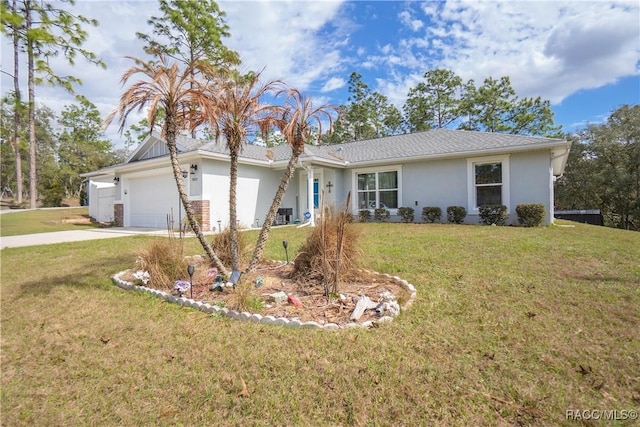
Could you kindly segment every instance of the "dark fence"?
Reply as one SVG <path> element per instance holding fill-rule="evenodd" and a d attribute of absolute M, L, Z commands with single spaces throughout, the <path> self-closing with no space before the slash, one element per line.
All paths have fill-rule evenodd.
<path fill-rule="evenodd" d="M 604 224 L 603 217 L 599 209 L 592 209 L 590 210 L 556 210 L 554 213 L 554 217 L 558 219 L 563 219 L 583 223 L 603 226 Z"/>

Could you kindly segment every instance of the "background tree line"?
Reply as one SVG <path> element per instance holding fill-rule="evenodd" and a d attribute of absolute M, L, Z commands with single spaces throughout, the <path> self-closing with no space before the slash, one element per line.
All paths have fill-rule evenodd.
<path fill-rule="evenodd" d="M 623 105 L 612 113 L 604 124 L 592 124 L 572 135 L 565 135 L 572 145 L 564 175 L 556 181 L 556 209 L 600 209 L 606 225 L 612 227 L 640 231 L 640 105 Z"/>
<path fill-rule="evenodd" d="M 80 201 L 84 200 L 84 181 L 79 174 L 92 171 L 124 161 L 127 153 L 124 149 L 115 149 L 110 141 L 104 136 L 100 114 L 96 107 L 87 99 L 79 99 L 78 103 L 65 106 L 59 117 L 47 106 L 37 106 L 34 111 L 35 127 L 37 191 L 40 196 L 40 203 L 45 206 L 60 206 L 64 199 L 75 199 Z M 21 163 L 21 170 L 29 170 L 29 146 L 23 142 L 17 147 L 13 147 L 10 142 L 13 131 L 14 115 L 16 111 L 23 116 L 18 120 L 22 125 L 18 130 L 19 134 L 26 135 L 28 131 L 27 109 L 15 109 L 15 97 L 2 98 L 1 113 L 0 147 L 1 159 L 0 184 L 4 195 L 17 199 L 16 157 Z"/>
<path fill-rule="evenodd" d="M 508 77 L 488 77 L 480 85 L 471 80 L 465 82 L 450 69 L 426 70 L 422 80 L 409 90 L 401 109 L 390 103 L 387 97 L 369 87 L 355 70 L 350 76 L 347 102 L 340 106 L 333 132 L 320 135 L 319 127 L 308 128 L 305 142 L 329 144 L 346 142 L 439 128 L 447 128 L 565 138 L 572 140 L 573 144 L 565 174 L 556 182 L 557 208 L 600 208 L 609 226 L 639 230 L 640 155 L 638 146 L 639 118 L 638 106 L 624 106 L 612 113 L 607 123 L 587 126 L 574 134 L 563 135 L 555 123 L 549 101 L 538 98 L 518 97 Z M 163 126 L 166 110 L 158 108 L 155 117 L 130 126 L 124 133 L 127 141 L 125 149 L 116 150 L 104 136 L 98 111 L 90 101 L 80 96 L 57 117 L 50 109 L 36 103 L 36 83 L 58 84 L 73 94 L 80 81 L 76 76 L 59 76 L 49 65 L 48 58 L 62 53 L 72 65 L 79 55 L 97 66 L 105 66 L 100 59 L 82 47 L 87 35 L 82 25 L 96 26 L 97 21 L 57 8 L 55 3 L 31 0 L 3 0 L 1 4 L 2 32 L 12 39 L 14 58 L 14 91 L 2 100 L 2 128 L 0 143 L 2 158 L 0 182 L 3 192 L 21 203 L 23 195 L 29 195 L 29 206 L 34 208 L 38 196 L 45 205 L 59 205 L 64 198 L 82 197 L 83 185 L 79 174 L 123 161 L 126 151 L 142 141 L 153 124 Z M 137 34 L 147 44 L 145 52 L 153 57 L 163 55 L 176 63 L 189 64 L 204 60 L 217 69 L 230 71 L 240 64 L 239 55 L 223 46 L 222 39 L 230 34 L 223 13 L 215 2 L 180 2 L 172 0 L 159 0 L 160 16 L 149 20 L 153 35 Z M 272 146 L 288 142 L 280 131 L 272 129 L 254 139 Z M 26 56 L 28 97 L 26 103 L 20 91 L 22 74 L 19 65 L 21 56 Z M 28 190 L 22 189 L 24 171 L 28 171 Z M 217 136 L 205 128 L 204 135 L 213 138 Z"/>
<path fill-rule="evenodd" d="M 424 73 L 423 80 L 409 90 L 402 111 L 388 101 L 387 97 L 370 89 L 357 72 L 351 72 L 348 89 L 350 94 L 346 104 L 340 106 L 340 115 L 333 133 L 324 137 L 322 142 L 331 144 L 368 139 L 439 128 L 454 128 L 468 130 L 517 134 L 551 137 L 561 137 L 560 127 L 555 124 L 549 101 L 539 98 L 519 98 L 511 85 L 509 77 L 504 76 L 497 80 L 489 76 L 480 86 L 472 80 L 465 82 L 451 70 L 441 69 L 433 69 Z"/>

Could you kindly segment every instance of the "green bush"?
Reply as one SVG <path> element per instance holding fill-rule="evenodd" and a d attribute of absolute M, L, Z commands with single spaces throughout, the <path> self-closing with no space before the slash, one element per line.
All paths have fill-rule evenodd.
<path fill-rule="evenodd" d="M 437 221 L 440 221 L 440 219 L 442 215 L 442 209 L 439 207 L 423 207 L 422 212 L 422 217 L 423 221 L 433 223 Z"/>
<path fill-rule="evenodd" d="M 383 222 L 387 221 L 390 217 L 390 213 L 388 209 L 384 208 L 376 208 L 374 211 L 374 218 L 379 221 Z"/>
<path fill-rule="evenodd" d="M 465 208 L 461 206 L 447 206 L 447 219 L 449 223 L 459 224 L 463 223 L 465 217 L 466 217 L 467 213 Z"/>
<path fill-rule="evenodd" d="M 507 211 L 507 207 L 504 205 L 484 205 L 479 207 L 480 222 L 485 225 L 496 225 L 500 226 L 505 225 L 506 221 L 508 217 Z"/>
<path fill-rule="evenodd" d="M 414 209 L 410 207 L 401 207 L 397 210 L 400 217 L 401 217 L 403 222 L 408 223 L 413 221 L 414 219 Z"/>
<path fill-rule="evenodd" d="M 518 223 L 526 227 L 534 227 L 539 226 L 543 223 L 545 214 L 545 208 L 543 204 L 539 203 L 529 203 L 525 204 L 520 204 L 516 206 L 516 211 L 518 218 Z"/>
<path fill-rule="evenodd" d="M 369 221 L 371 217 L 371 212 L 367 209 L 363 209 L 365 210 L 360 210 L 358 214 L 359 220 L 359 221 L 364 223 Z"/>

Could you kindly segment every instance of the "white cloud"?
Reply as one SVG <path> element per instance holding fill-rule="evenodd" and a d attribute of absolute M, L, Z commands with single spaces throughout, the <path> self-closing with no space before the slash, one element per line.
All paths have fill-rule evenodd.
<path fill-rule="evenodd" d="M 307 89 L 317 77 L 328 75 L 341 67 L 342 60 L 339 48 L 345 41 L 345 37 L 336 38 L 322 33 L 323 27 L 335 20 L 341 5 L 340 1 L 303 2 L 287 1 L 263 2 L 219 2 L 220 6 L 227 14 L 227 22 L 231 29 L 232 36 L 228 41 L 227 46 L 240 52 L 244 66 L 254 70 L 266 67 L 265 73 L 272 78 L 281 78 L 302 90 Z M 332 35 L 341 34 L 336 30 Z"/>
<path fill-rule="evenodd" d="M 346 83 L 344 79 L 342 78 L 336 77 L 332 77 L 324 84 L 321 90 L 321 92 L 327 92 L 344 87 Z"/>
<path fill-rule="evenodd" d="M 402 24 L 409 28 L 415 32 L 421 29 L 425 25 L 422 21 L 418 19 L 414 19 L 409 11 L 405 10 L 398 15 Z"/>
<path fill-rule="evenodd" d="M 239 52 L 245 69 L 263 70 L 265 79 L 280 78 L 304 91 L 310 88 L 320 80 L 327 80 L 324 86 L 337 88 L 338 81 L 334 74 L 341 71 L 345 61 L 339 49 L 349 43 L 348 34 L 351 23 L 338 15 L 343 1 L 298 2 L 290 1 L 217 2 L 227 15 L 226 22 L 230 27 L 231 37 L 224 41 L 227 46 Z M 75 66 L 68 65 L 62 58 L 54 58 L 51 65 L 59 75 L 75 75 L 83 81 L 83 85 L 78 88 L 78 92 L 87 96 L 94 102 L 104 117 L 117 105 L 122 89 L 119 78 L 133 63 L 124 55 L 143 57 L 142 44 L 135 34 L 151 30 L 146 21 L 153 15 L 159 15 L 156 1 L 96 1 L 78 0 L 73 8 L 75 12 L 100 21 L 98 28 L 86 27 L 89 37 L 83 47 L 104 59 L 109 67 L 106 71 L 78 59 Z M 74 98 L 57 88 L 37 87 L 37 100 L 58 112 L 66 105 L 73 103 Z M 3 69 L 12 68 L 11 50 L 2 48 Z M 111 125 L 107 132 L 108 137 L 115 141 L 122 140 L 116 133 L 116 125 Z M 9 78 L 3 75 L 3 88 L 11 85 Z M 135 114 L 128 122 L 135 123 L 142 115 Z M 72 7 L 66 4 L 62 7 Z"/>
<path fill-rule="evenodd" d="M 573 1 L 554 2 L 524 1 L 513 2 L 491 1 L 480 2 L 460 1 L 414 3 L 408 2 L 400 6 L 402 11 L 390 17 L 397 19 L 397 28 L 376 28 L 381 21 L 376 2 L 352 2 L 340 0 L 296 1 L 253 1 L 220 1 L 219 5 L 226 13 L 231 35 L 224 43 L 241 54 L 244 69 L 264 70 L 265 78 L 280 78 L 304 91 L 322 95 L 339 103 L 346 101 L 331 97 L 346 86 L 345 79 L 352 70 L 360 71 L 371 88 L 385 94 L 395 104 L 401 106 L 409 88 L 414 86 L 428 69 L 439 67 L 451 69 L 465 79 L 481 82 L 487 77 L 509 76 L 519 96 L 540 96 L 555 103 L 582 89 L 600 87 L 626 76 L 637 75 L 640 56 L 640 6 L 637 2 Z M 132 64 L 124 55 L 142 56 L 142 44 L 135 35 L 136 31 L 148 31 L 147 19 L 159 13 L 156 1 L 101 1 L 77 0 L 74 7 L 77 12 L 100 21 L 100 27 L 87 29 L 90 35 L 84 47 L 101 57 L 110 65 L 106 71 L 78 59 L 74 68 L 56 57 L 51 64 L 58 73 L 77 76 L 85 82 L 77 91 L 89 97 L 105 116 L 117 105 L 122 89 L 119 78 Z M 38 101 L 58 111 L 74 99 L 60 90 L 42 86 L 37 88 Z M 3 37 L 2 70 L 12 72 L 11 50 Z M 12 88 L 10 78 L 2 75 L 3 92 Z M 107 133 L 108 137 L 118 141 L 113 124 Z"/>
<path fill-rule="evenodd" d="M 494 2 L 470 3 L 446 3 L 440 12 L 441 21 L 433 33 L 435 37 L 441 37 L 443 44 L 441 65 L 454 70 L 464 77 L 480 81 L 489 76 L 497 77 L 505 75 L 509 76 L 518 93 L 524 96 L 540 96 L 557 103 L 580 88 L 595 88 L 611 82 L 620 77 L 636 74 L 640 49 L 639 9 L 637 4 L 627 3 L 623 6 L 601 2 Z"/>

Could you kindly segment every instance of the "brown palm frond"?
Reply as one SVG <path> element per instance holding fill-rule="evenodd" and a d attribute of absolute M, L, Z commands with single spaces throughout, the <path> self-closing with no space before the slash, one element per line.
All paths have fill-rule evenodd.
<path fill-rule="evenodd" d="M 211 261 L 221 272 L 226 273 L 226 269 L 205 238 L 189 199 L 182 179 L 176 144 L 176 134 L 181 129 L 188 129 L 205 122 L 204 111 L 202 107 L 205 96 L 204 86 L 200 82 L 202 74 L 211 71 L 198 60 L 182 68 L 175 62 L 169 64 L 164 55 L 158 55 L 158 61 L 146 61 L 133 57 L 128 57 L 136 64 L 123 74 L 121 81 L 124 86 L 134 77 L 139 77 L 139 80 L 131 84 L 122 94 L 118 105 L 105 121 L 105 125 L 111 124 L 115 117 L 119 117 L 120 133 L 124 130 L 127 118 L 133 111 L 140 111 L 147 106 L 147 120 L 153 130 L 159 110 L 164 109 L 165 119 L 162 128 L 162 136 L 166 141 L 176 185 L 190 225 Z M 214 85 L 214 81 L 208 79 L 206 84 Z"/>

